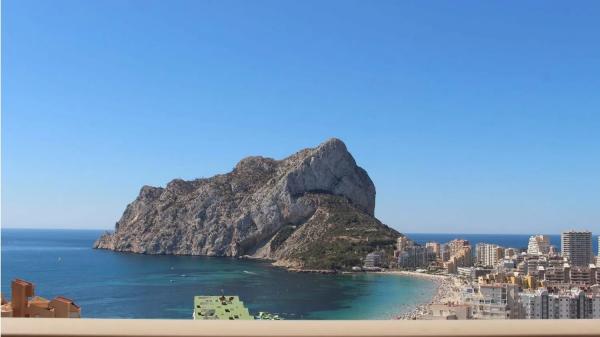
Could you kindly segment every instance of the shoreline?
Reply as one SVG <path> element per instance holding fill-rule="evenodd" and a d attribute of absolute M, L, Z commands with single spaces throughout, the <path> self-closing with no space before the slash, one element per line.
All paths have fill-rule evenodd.
<path fill-rule="evenodd" d="M 377 272 L 375 273 L 384 274 L 396 275 L 409 276 L 418 278 L 422 278 L 434 280 L 442 280 L 451 277 L 450 275 L 442 274 L 434 274 L 422 273 L 413 271 L 395 270 L 384 270 L 386 271 Z"/>
<path fill-rule="evenodd" d="M 458 277 L 451 275 L 428 274 L 409 271 L 386 271 L 382 274 L 398 275 L 426 279 L 433 281 L 437 286 L 436 290 L 431 298 L 428 302 L 419 304 L 412 310 L 401 314 L 395 317 L 395 319 L 402 320 L 416 320 L 421 319 L 428 314 L 429 305 L 438 303 L 443 304 L 455 303 L 456 304 L 460 302 L 460 291 L 462 282 Z"/>
<path fill-rule="evenodd" d="M 388 270 L 379 271 L 349 271 L 337 272 L 340 274 L 350 275 L 363 274 L 388 275 L 409 277 L 417 279 L 422 279 L 435 282 L 435 290 L 430 299 L 426 302 L 419 303 L 411 310 L 394 316 L 389 319 L 396 320 L 416 320 L 423 319 L 424 316 L 428 315 L 429 305 L 438 303 L 445 304 L 453 303 L 458 304 L 461 300 L 461 290 L 463 281 L 455 275 L 441 274 L 434 274 L 422 273 L 414 271 L 392 270 Z M 318 272 L 323 272 L 323 270 L 310 270 L 305 272 L 313 273 Z"/>
<path fill-rule="evenodd" d="M 416 320 L 423 319 L 424 316 L 428 315 L 429 305 L 434 304 L 458 304 L 461 300 L 461 290 L 463 281 L 455 275 L 441 274 L 434 274 L 422 273 L 414 271 L 392 270 L 384 270 L 386 271 L 372 272 L 345 272 L 349 274 L 358 273 L 365 273 L 387 275 L 403 276 L 432 281 L 436 284 L 436 288 L 431 298 L 426 302 L 418 304 L 410 311 L 399 314 L 392 318 L 398 320 Z"/>
<path fill-rule="evenodd" d="M 402 276 L 431 281 L 436 284 L 434 293 L 428 301 L 418 304 L 411 310 L 397 315 L 390 319 L 403 320 L 416 320 L 423 319 L 428 313 L 430 304 L 458 304 L 461 300 L 461 289 L 463 281 L 455 275 L 441 274 L 434 274 L 422 273 L 414 271 L 393 270 L 373 271 L 345 271 L 323 270 L 308 270 L 287 268 L 288 271 L 300 273 L 340 274 L 343 275 L 370 274 L 389 275 Z"/>
<path fill-rule="evenodd" d="M 458 299 L 458 293 L 452 291 L 453 288 L 451 284 L 455 283 L 455 277 L 450 275 L 433 274 L 421 273 L 413 271 L 405 271 L 394 270 L 390 271 L 384 271 L 383 274 L 404 276 L 432 281 L 436 284 L 436 288 L 432 296 L 428 302 L 418 304 L 410 311 L 397 315 L 392 319 L 401 320 L 416 320 L 421 319 L 428 314 L 429 305 L 435 303 L 443 303 Z"/>
<path fill-rule="evenodd" d="M 103 250 L 121 254 L 127 254 L 146 255 L 150 256 L 157 255 L 188 256 L 194 257 L 236 259 L 249 261 L 263 263 L 273 268 L 279 268 L 291 273 L 321 274 L 330 275 L 349 275 L 371 274 L 403 276 L 419 279 L 426 279 L 435 283 L 435 290 L 428 301 L 420 303 L 416 303 L 409 311 L 394 314 L 388 319 L 394 319 L 415 320 L 423 318 L 428 312 L 429 305 L 435 303 L 458 303 L 460 299 L 460 292 L 455 288 L 457 277 L 443 274 L 434 274 L 422 273 L 414 271 L 394 270 L 386 269 L 379 271 L 349 271 L 322 269 L 311 269 L 295 268 L 291 265 L 275 260 L 254 257 L 246 255 L 236 257 L 226 256 L 213 256 L 199 255 L 177 254 L 141 254 L 136 252 L 126 251 L 120 251 L 106 248 L 90 247 L 94 250 Z"/>

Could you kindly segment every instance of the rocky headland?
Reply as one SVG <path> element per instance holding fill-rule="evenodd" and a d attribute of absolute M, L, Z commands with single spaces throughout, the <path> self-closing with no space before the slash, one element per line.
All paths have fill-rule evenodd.
<path fill-rule="evenodd" d="M 134 253 L 247 257 L 273 260 L 275 265 L 304 270 L 346 270 L 361 263 L 365 255 L 376 249 L 391 251 L 399 233 L 374 218 L 375 198 L 375 187 L 365 170 L 358 166 L 342 141 L 334 138 L 326 141 L 315 148 L 304 149 L 282 160 L 260 157 L 249 157 L 240 161 L 230 173 L 188 181 L 176 179 L 168 183 L 166 187 L 143 186 L 138 197 L 128 205 L 112 233 L 106 233 L 94 243 L 95 248 Z"/>

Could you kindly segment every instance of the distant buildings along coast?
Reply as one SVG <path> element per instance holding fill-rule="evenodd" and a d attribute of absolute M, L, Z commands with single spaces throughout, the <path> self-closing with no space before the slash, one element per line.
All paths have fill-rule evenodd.
<path fill-rule="evenodd" d="M 569 319 L 600 318 L 600 250 L 594 255 L 592 242 L 593 238 L 591 231 L 568 230 L 562 233 L 560 251 L 551 244 L 549 235 L 534 235 L 529 238 L 526 248 L 503 247 L 494 242 L 478 242 L 473 251 L 469 241 L 458 238 L 445 243 L 427 242 L 423 246 L 406 237 L 399 238 L 397 244 L 397 268 L 407 270 L 420 270 L 431 274 L 444 275 L 454 279 L 460 286 L 450 287 L 441 291 L 453 291 L 457 293 L 454 301 L 436 302 L 429 304 L 427 311 L 412 318 L 425 319 Z"/>

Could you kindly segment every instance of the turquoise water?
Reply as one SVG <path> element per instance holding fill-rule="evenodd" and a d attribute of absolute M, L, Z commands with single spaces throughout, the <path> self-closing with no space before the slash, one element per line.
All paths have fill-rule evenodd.
<path fill-rule="evenodd" d="M 239 295 L 253 313 L 264 311 L 277 313 L 288 319 L 387 319 L 410 310 L 420 303 L 429 301 L 435 290 L 435 284 L 430 281 L 395 275 L 358 274 L 348 275 L 326 275 L 291 273 L 264 262 L 222 258 L 179 256 L 152 256 L 120 253 L 91 249 L 92 243 L 102 232 L 87 230 L 24 230 L 2 229 L 2 293 L 10 295 L 10 281 L 17 277 L 36 283 L 36 294 L 46 297 L 62 295 L 72 298 L 81 306 L 84 317 L 113 318 L 172 318 L 191 319 L 193 295 Z"/>

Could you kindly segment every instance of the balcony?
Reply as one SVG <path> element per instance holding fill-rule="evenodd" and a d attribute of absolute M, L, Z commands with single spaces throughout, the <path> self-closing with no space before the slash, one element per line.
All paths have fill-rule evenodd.
<path fill-rule="evenodd" d="M 569 337 L 600 336 L 600 320 L 564 320 L 460 321 L 309 321 L 235 321 L 148 320 L 90 319 L 2 318 L 1 323 L 2 337 L 53 337 L 57 336 L 78 337 L 137 337 L 144 336 L 159 337 L 190 337 L 194 336 L 209 337 L 294 337 L 298 336 L 333 337 L 394 337 L 430 337 L 434 336 L 443 337 L 471 336 L 494 337 Z"/>

